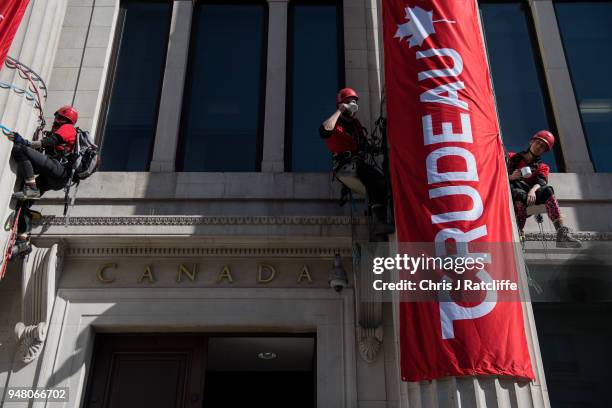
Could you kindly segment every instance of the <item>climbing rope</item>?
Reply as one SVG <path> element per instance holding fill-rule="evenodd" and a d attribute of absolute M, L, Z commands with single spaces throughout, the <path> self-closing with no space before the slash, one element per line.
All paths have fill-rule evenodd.
<path fill-rule="evenodd" d="M 4 278 L 8 264 L 11 259 L 14 245 L 16 241 L 17 231 L 18 226 L 22 208 L 20 204 L 15 212 L 15 215 L 12 221 L 12 225 L 10 231 L 9 237 L 3 251 L 4 256 L 2 261 L 2 265 L 0 269 L 0 281 Z"/>
<path fill-rule="evenodd" d="M 5 65 L 10 69 L 15 69 L 18 73 L 21 78 L 26 80 L 30 83 L 31 91 L 38 95 L 37 99 L 40 101 L 40 91 L 44 92 L 43 93 L 43 98 L 47 98 L 47 88 L 46 84 L 42 78 L 34 71 L 26 65 L 15 59 L 9 56 L 7 56 L 5 61 Z"/>
<path fill-rule="evenodd" d="M 0 89 L 5 89 L 12 90 L 16 93 L 20 95 L 24 95 L 27 101 L 32 102 L 34 103 L 34 107 L 38 108 L 37 107 L 37 96 L 33 93 L 23 88 L 19 87 L 15 85 L 0 81 Z"/>
<path fill-rule="evenodd" d="M 537 281 L 533 278 L 530 272 L 527 262 L 525 262 L 525 269 L 527 278 L 528 286 L 532 287 L 537 294 L 541 295 L 544 291 Z"/>
<path fill-rule="evenodd" d="M 379 116 L 376 120 L 373 127 L 369 133 L 364 129 L 365 136 L 363 141 L 361 141 L 360 146 L 364 153 L 364 159 L 365 163 L 377 169 L 381 173 L 386 175 L 385 169 L 385 165 L 378 162 L 377 157 L 383 156 L 384 160 L 386 160 L 386 147 L 385 138 L 386 120 L 383 115 L 383 108 L 385 99 L 384 90 L 381 97 Z"/>
<path fill-rule="evenodd" d="M 39 139 L 45 126 L 44 114 L 42 108 L 42 102 L 47 96 L 47 87 L 43 79 L 34 71 L 30 67 L 11 57 L 7 56 L 5 60 L 5 66 L 9 69 L 15 70 L 21 79 L 27 81 L 26 87 L 22 87 L 12 84 L 0 81 L 0 89 L 4 89 L 15 93 L 24 97 L 27 101 L 32 103 L 33 107 L 37 112 L 38 127 L 36 129 L 33 136 L 34 141 Z M 11 220 L 12 224 L 8 238 L 4 248 L 0 272 L 0 280 L 4 278 L 8 264 L 12 257 L 13 249 L 17 236 L 18 223 L 22 213 L 22 205 L 18 204 L 13 216 Z M 6 136 L 12 134 L 13 130 L 7 126 L 0 124 L 0 131 Z"/>
<path fill-rule="evenodd" d="M 543 225 L 544 220 L 542 214 L 535 214 L 535 219 L 539 227 L 539 237 L 542 244 L 544 250 L 545 258 L 548 258 L 548 245 L 546 241 L 544 232 Z"/>
<path fill-rule="evenodd" d="M 27 81 L 29 89 L 21 88 L 9 83 L 0 82 L 0 88 L 5 89 L 12 90 L 18 94 L 24 95 L 27 100 L 33 103 L 33 107 L 37 110 L 39 125 L 34 133 L 33 140 L 35 141 L 39 139 L 45 126 L 44 114 L 42 108 L 42 100 L 47 98 L 47 86 L 43 79 L 34 71 L 26 65 L 7 55 L 5 62 L 5 66 L 10 69 L 14 69 L 18 73 L 19 77 Z"/>

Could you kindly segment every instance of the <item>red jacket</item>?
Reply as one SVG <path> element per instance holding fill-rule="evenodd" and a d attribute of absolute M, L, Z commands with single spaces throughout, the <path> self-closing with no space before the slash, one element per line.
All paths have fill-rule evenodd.
<path fill-rule="evenodd" d="M 347 118 L 341 115 L 332 131 L 325 130 L 321 125 L 319 132 L 330 152 L 335 154 L 347 151 L 354 152 L 358 151 L 358 141 L 365 136 L 362 125 L 357 118 Z"/>
<path fill-rule="evenodd" d="M 64 124 L 57 128 L 53 127 L 50 132 L 46 132 L 46 136 L 41 141 L 41 145 L 46 154 L 52 157 L 62 156 L 66 153 L 72 152 L 75 142 L 76 142 L 77 132 L 74 126 L 70 124 Z"/>
<path fill-rule="evenodd" d="M 508 152 L 508 162 L 507 167 L 508 171 L 508 175 L 512 174 L 515 170 L 519 170 L 525 166 L 529 166 L 532 173 L 530 177 L 520 179 L 531 187 L 538 183 L 542 186 L 547 185 L 550 169 L 548 165 L 544 163 L 538 158 L 528 165 L 523 157 L 522 153 L 527 153 L 523 151 L 519 154 L 512 152 Z"/>
<path fill-rule="evenodd" d="M 58 135 L 62 140 L 64 144 L 59 144 L 55 146 L 55 150 L 60 151 L 72 152 L 73 148 L 76 141 L 77 132 L 74 126 L 70 124 L 62 124 L 58 129 L 54 130 L 52 128 L 52 133 Z"/>

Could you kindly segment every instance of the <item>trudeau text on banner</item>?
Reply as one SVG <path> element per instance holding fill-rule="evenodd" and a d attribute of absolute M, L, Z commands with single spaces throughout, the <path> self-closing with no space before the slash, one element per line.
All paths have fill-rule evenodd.
<path fill-rule="evenodd" d="M 444 243 L 454 242 L 456 253 L 471 254 L 470 243 L 511 243 L 512 231 L 508 192 L 508 183 L 490 79 L 475 0 L 383 0 L 383 19 L 388 131 L 394 203 L 399 249 L 403 243 L 436 242 L 437 256 L 442 256 L 447 247 Z M 441 294 L 437 302 L 400 302 L 400 350 L 403 381 L 419 381 L 451 376 L 474 375 L 504 375 L 534 379 L 525 335 L 521 304 L 517 301 L 500 301 L 495 292 L 487 292 L 479 302 L 464 303 Z M 490 252 L 486 266 L 473 278 L 487 281 L 500 272 L 517 274 L 512 244 L 506 253 Z"/>

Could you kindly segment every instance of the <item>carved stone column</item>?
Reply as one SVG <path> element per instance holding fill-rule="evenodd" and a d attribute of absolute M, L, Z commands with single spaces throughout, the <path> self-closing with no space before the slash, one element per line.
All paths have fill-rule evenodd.
<path fill-rule="evenodd" d="M 365 249 L 355 243 L 353 268 L 355 277 L 355 284 L 357 324 L 356 334 L 358 342 L 358 348 L 361 356 L 367 363 L 374 363 L 383 344 L 383 331 L 382 292 L 373 290 L 373 281 L 375 276 L 371 273 L 360 273 L 360 264 L 362 261 L 362 256 L 370 257 L 369 248 Z M 372 263 L 365 262 L 365 266 Z"/>
<path fill-rule="evenodd" d="M 186 76 L 189 51 L 189 45 L 194 4 L 191 2 L 174 0 L 173 7 L 171 25 L 170 29 L 172 34 L 169 40 L 160 104 L 153 155 L 150 167 L 151 172 L 173 172 L 175 168 L 175 159 L 179 137 L 179 131 L 183 98 L 183 93 Z"/>
<path fill-rule="evenodd" d="M 63 21 L 68 0 L 32 0 L 29 4 L 10 49 L 8 55 L 18 60 L 32 69 L 48 83 L 49 78 L 59 41 Z M 32 106 L 23 96 L 8 90 L 0 90 L 0 123 L 21 134 L 29 137 L 37 126 L 36 113 Z M 0 136 L 0 218 L 3 225 L 11 211 L 9 204 L 15 181 L 15 170 L 9 165 L 9 161 L 12 145 L 5 136 Z M 28 86 L 24 79 L 15 71 L 2 66 L 0 70 L 0 81 L 24 88 Z M 5 243 L 9 235 L 7 231 L 0 230 L 0 248 Z"/>
<path fill-rule="evenodd" d="M 531 10 L 541 55 L 553 112 L 567 171 L 577 173 L 593 173 L 594 169 L 589 155 L 587 143 L 581 121 L 579 108 L 577 104 L 563 45 L 554 9 L 553 0 L 529 0 Z"/>
<path fill-rule="evenodd" d="M 287 21 L 288 0 L 268 0 L 268 30 L 267 63 L 265 115 L 264 130 L 263 155 L 261 166 L 261 172 L 284 172 L 284 152 L 286 93 Z"/>
<path fill-rule="evenodd" d="M 62 252 L 58 250 L 58 243 L 48 248 L 40 248 L 34 247 L 32 252 L 23 266 L 22 295 L 22 321 L 16 324 L 15 330 L 20 358 L 25 363 L 30 363 L 38 357 L 43 347 L 56 294 L 57 280 L 62 263 Z"/>

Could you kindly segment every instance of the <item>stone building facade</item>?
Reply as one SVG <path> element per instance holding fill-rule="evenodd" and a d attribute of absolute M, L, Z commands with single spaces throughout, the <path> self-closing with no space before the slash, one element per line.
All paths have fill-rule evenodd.
<path fill-rule="evenodd" d="M 293 398 L 311 398 L 318 407 L 551 407 L 547 383 L 548 371 L 545 346 L 537 337 L 540 326 L 553 333 L 552 317 L 568 309 L 534 310 L 530 302 L 524 304 L 526 331 L 537 379 L 532 384 L 505 378 L 447 378 L 425 383 L 403 383 L 399 379 L 397 307 L 387 302 L 365 308 L 360 301 L 352 265 L 353 241 L 368 237 L 362 202 L 357 203 L 358 215 L 352 218 L 349 206 L 338 207 L 339 188 L 327 172 L 299 172 L 288 169 L 286 142 L 289 70 L 291 0 L 268 0 L 265 5 L 265 69 L 263 77 L 262 136 L 257 171 L 176 171 L 185 85 L 189 78 L 190 45 L 199 0 L 166 1 L 172 8 L 150 159 L 146 171 L 100 171 L 81 185 L 68 225 L 63 214 L 63 192 L 48 193 L 36 206 L 46 216 L 33 232 L 34 250 L 23 263 L 12 263 L 0 287 L 0 384 L 2 403 L 7 403 L 7 387 L 68 388 L 69 402 L 36 402 L 33 406 L 100 406 L 95 381 L 107 339 L 136 335 L 145 345 L 165 336 L 195 336 L 207 344 L 209 367 L 201 370 L 223 372 L 223 359 L 212 352 L 237 339 L 246 339 L 245 349 L 272 354 L 274 347 L 296 350 L 291 367 L 275 369 L 279 372 L 301 371 L 312 375 L 301 382 Z M 9 54 L 35 70 L 48 82 L 48 97 L 44 106 L 48 122 L 59 105 L 74 104 L 80 112 L 79 124 L 101 142 L 117 60 L 124 2 L 117 0 L 32 0 Z M 562 153 L 562 172 L 552 173 L 550 180 L 561 203 L 563 216 L 589 247 L 607 247 L 612 229 L 612 174 L 594 171 L 552 0 L 523 1 L 529 13 L 542 71 L 542 79 Z M 377 117 L 384 83 L 380 2 L 372 0 L 344 0 L 339 3 L 342 80 L 360 93 L 360 116 L 368 129 Z M 525 253 L 531 273 L 538 281 L 576 254 L 554 248 L 552 224 L 545 220 L 541 236 L 538 224 L 530 218 Z M 18 95 L 0 92 L 0 121 L 25 135 L 33 131 L 36 121 L 30 105 Z M 5 220 L 10 213 L 10 192 L 14 189 L 15 171 L 9 160 L 11 143 L 0 140 L 0 212 Z M 329 287 L 328 275 L 338 254 L 349 279 L 348 286 L 338 293 Z M 226 357 L 233 370 L 260 374 L 256 364 Z M 583 382 L 573 382 L 570 369 L 566 380 L 553 373 L 556 388 L 562 389 L 566 383 L 578 384 L 576 393 L 588 391 Z M 189 395 L 190 405 L 206 406 L 206 388 L 195 388 Z M 0 78 L 8 82 L 19 81 L 12 71 L 2 69 Z M 610 309 L 605 302 L 597 316 L 609 318 Z M 280 392 L 272 383 L 266 391 L 272 394 Z M 591 264 L 586 260 L 580 270 L 588 270 Z M 32 406 L 22 401 L 11 406 Z"/>

